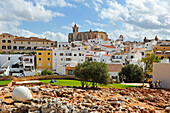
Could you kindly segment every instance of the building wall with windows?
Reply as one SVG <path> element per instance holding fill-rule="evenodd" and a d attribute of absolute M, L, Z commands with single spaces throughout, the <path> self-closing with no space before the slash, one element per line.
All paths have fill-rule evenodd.
<path fill-rule="evenodd" d="M 0 53 L 12 53 L 13 52 L 13 48 L 12 50 L 13 46 L 13 42 L 14 36 L 7 33 L 3 33 L 1 34 L 0 35 Z"/>
<path fill-rule="evenodd" d="M 54 41 L 48 40 L 46 38 L 42 39 L 37 37 L 23 38 L 25 37 L 15 37 L 14 41 L 12 42 L 14 42 L 13 47 L 14 52 L 27 51 L 34 51 L 38 48 L 40 47 L 47 48 L 56 47 L 57 45 L 58 44 Z"/>
<path fill-rule="evenodd" d="M 39 69 L 52 69 L 52 50 L 40 50 L 36 51 L 36 68 Z"/>
<path fill-rule="evenodd" d="M 0 53 L 7 53 L 22 52 L 29 52 L 36 51 L 37 48 L 41 47 L 46 48 L 57 47 L 57 43 L 56 41 L 52 41 L 45 38 L 31 37 L 28 38 L 15 36 L 7 33 L 3 33 L 1 34 L 0 35 Z"/>
<path fill-rule="evenodd" d="M 163 59 L 166 58 L 170 59 L 170 41 L 164 41 L 161 43 L 157 44 L 154 48 L 155 55 L 159 57 L 159 59 Z"/>
<path fill-rule="evenodd" d="M 59 50 L 53 50 L 53 62 L 52 60 L 53 64 L 52 69 L 56 71 L 60 74 L 63 75 L 71 73 L 72 72 L 67 70 L 72 69 L 73 69 L 74 66 L 75 67 L 78 63 L 82 63 L 86 61 L 85 60 L 86 52 L 84 51 L 78 50 L 80 51 L 76 50 L 61 50 L 57 49 Z M 65 71 L 58 70 L 60 67 L 63 70 Z M 72 67 L 72 68 L 68 68 L 68 67 Z"/>

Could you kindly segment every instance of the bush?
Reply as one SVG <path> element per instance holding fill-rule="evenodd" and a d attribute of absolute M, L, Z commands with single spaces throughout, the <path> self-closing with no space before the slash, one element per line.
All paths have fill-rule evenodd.
<path fill-rule="evenodd" d="M 126 82 L 135 83 L 133 82 L 141 83 L 142 82 L 143 72 L 142 68 L 137 65 L 131 64 L 127 64 L 129 65 L 124 66 L 119 74 L 120 81 L 123 82 L 123 81 Z"/>
<path fill-rule="evenodd" d="M 54 75 L 54 73 L 52 71 L 48 70 L 42 70 L 41 73 L 41 75 Z"/>
<path fill-rule="evenodd" d="M 97 87 L 97 83 L 102 84 L 103 84 L 107 85 L 109 82 L 109 77 L 110 79 L 107 69 L 107 65 L 105 63 L 99 62 L 94 62 L 87 61 L 87 62 L 82 63 L 84 64 L 78 64 L 75 68 L 74 72 L 75 76 L 79 78 L 79 80 L 81 80 L 82 87 L 86 86 L 84 85 L 88 86 L 88 81 L 90 81 L 94 84 L 91 84 L 95 87 Z"/>

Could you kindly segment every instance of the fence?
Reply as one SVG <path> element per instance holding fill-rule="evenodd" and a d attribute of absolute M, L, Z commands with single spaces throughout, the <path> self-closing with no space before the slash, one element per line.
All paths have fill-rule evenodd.
<path fill-rule="evenodd" d="M 40 75 L 42 76 L 33 76 L 19 77 L 7 76 L 0 78 L 0 80 L 12 80 L 17 81 L 32 80 L 43 80 L 47 79 L 45 80 L 50 79 L 78 79 L 74 76 L 76 75 L 42 75 L 44 76 Z"/>

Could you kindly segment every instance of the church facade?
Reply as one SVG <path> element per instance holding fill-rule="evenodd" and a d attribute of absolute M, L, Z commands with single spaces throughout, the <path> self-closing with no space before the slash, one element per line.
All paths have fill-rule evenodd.
<path fill-rule="evenodd" d="M 90 39 L 93 39 L 98 38 L 103 40 L 104 41 L 108 41 L 108 39 L 109 41 L 108 36 L 106 32 L 93 31 L 91 30 L 88 32 L 78 32 L 79 27 L 77 27 L 76 23 L 73 28 L 72 26 L 73 32 L 74 33 L 69 33 L 68 38 L 68 42 L 77 41 L 86 41 Z"/>

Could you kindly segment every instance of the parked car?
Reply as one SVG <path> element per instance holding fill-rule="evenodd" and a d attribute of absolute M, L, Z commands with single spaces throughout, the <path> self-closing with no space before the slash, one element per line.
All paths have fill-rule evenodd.
<path fill-rule="evenodd" d="M 25 76 L 21 73 L 13 73 L 12 75 L 15 77 L 22 77 Z"/>

